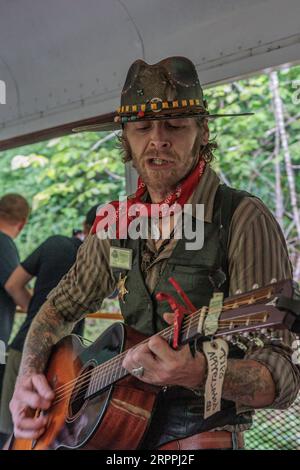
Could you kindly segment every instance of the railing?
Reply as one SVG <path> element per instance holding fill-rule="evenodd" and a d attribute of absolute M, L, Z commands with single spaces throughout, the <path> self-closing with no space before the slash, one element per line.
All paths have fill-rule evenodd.
<path fill-rule="evenodd" d="M 86 318 L 102 319 L 119 320 L 123 320 L 123 317 L 120 312 L 93 312 L 95 313 L 91 313 L 87 314 Z M 21 310 L 22 309 L 17 308 L 16 313 L 19 314 L 25 314 L 27 313 Z"/>

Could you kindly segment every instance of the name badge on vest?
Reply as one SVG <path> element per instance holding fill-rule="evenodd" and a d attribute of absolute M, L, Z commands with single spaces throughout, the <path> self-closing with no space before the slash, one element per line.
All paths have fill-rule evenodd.
<path fill-rule="evenodd" d="M 127 270 L 130 270 L 132 267 L 132 249 L 121 248 L 115 247 L 110 247 L 110 257 L 109 261 L 110 267 L 115 268 L 119 268 Z"/>

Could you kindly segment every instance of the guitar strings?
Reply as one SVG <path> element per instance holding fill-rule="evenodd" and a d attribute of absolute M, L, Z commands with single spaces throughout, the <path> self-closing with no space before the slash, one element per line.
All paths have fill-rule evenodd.
<path fill-rule="evenodd" d="M 78 384 L 82 382 L 88 375 L 89 378 L 91 374 L 95 374 L 96 370 L 103 372 L 107 369 L 111 367 L 113 361 L 115 361 L 122 356 L 122 357 L 126 355 L 127 351 L 125 351 L 117 356 L 102 364 L 88 371 L 79 378 Z M 181 331 L 183 335 L 189 328 L 195 327 L 198 322 L 200 309 L 192 314 L 194 317 L 189 316 L 184 319 Z M 218 324 L 222 324 L 223 329 L 233 324 L 237 324 L 244 325 L 245 321 L 243 319 L 239 319 L 235 320 L 226 319 L 224 320 L 220 320 Z M 174 332 L 174 327 L 172 324 L 171 326 L 162 331 L 156 334 L 164 337 L 171 336 L 170 334 Z M 56 392 L 61 391 L 66 388 L 69 384 L 76 382 L 76 378 L 72 381 L 67 383 L 56 389 Z M 257 319 L 252 320 L 248 318 L 248 323 L 257 323 Z M 150 340 L 147 338 L 139 344 L 147 343 Z"/>
<path fill-rule="evenodd" d="M 100 372 L 102 372 L 101 377 L 101 382 L 114 372 L 114 368 L 119 367 L 122 358 L 126 355 L 127 351 L 125 351 L 117 356 L 85 373 L 78 379 L 74 379 L 57 388 L 54 392 L 58 392 L 55 400 L 53 404 L 56 404 L 63 399 L 63 397 L 71 391 L 74 393 L 90 380 L 91 375 L 100 377 Z M 198 323 L 200 309 L 192 313 L 193 317 L 190 316 L 185 318 L 183 322 L 182 334 L 194 325 Z M 219 324 L 222 323 L 222 328 L 225 329 L 227 325 L 237 324 L 244 325 L 246 321 L 239 319 L 236 320 L 232 319 L 219 320 Z M 173 325 L 156 334 L 166 337 L 175 330 Z M 257 323 L 259 319 L 251 319 L 247 318 L 246 324 Z M 233 304 L 228 304 L 224 306 L 223 311 L 231 310 Z M 146 338 L 141 344 L 148 342 L 150 338 Z M 109 367 L 110 370 L 108 376 L 106 372 Z M 122 368 L 126 373 L 130 373 L 126 369 Z M 246 300 L 243 303 L 249 304 Z M 73 388 L 74 382 L 77 385 Z M 260 300 L 260 297 L 256 299 Z M 259 315 L 256 312 L 255 315 Z M 261 298 L 262 300 L 265 296 Z"/>
<path fill-rule="evenodd" d="M 190 327 L 195 326 L 195 322 L 198 322 L 198 314 L 202 311 L 200 309 L 192 313 L 193 317 L 191 321 L 191 315 L 183 319 L 183 323 L 182 334 Z M 161 335 L 168 334 L 172 333 L 174 326 L 172 325 L 161 331 L 156 334 Z M 235 306 L 236 301 L 234 304 L 229 303 L 224 305 L 223 311 L 232 310 Z M 225 319 L 218 322 L 221 323 L 229 323 L 229 324 L 241 321 L 242 320 L 235 320 Z M 246 300 L 238 304 L 241 305 L 245 304 L 249 305 L 249 302 Z M 257 297 L 257 300 L 261 300 L 265 299 L 266 295 L 262 297 Z M 189 322 L 188 328 L 184 330 L 184 324 Z M 116 358 L 115 357 L 104 363 L 110 365 L 109 363 Z M 150 338 L 146 338 L 141 344 L 147 342 Z M 82 377 L 86 374 L 88 374 L 92 371 L 88 371 L 80 377 Z M 64 385 L 58 388 L 55 390 L 59 390 L 65 386 Z M 212 309 L 210 313 L 214 313 L 214 309 Z M 102 366 L 105 364 L 100 364 L 97 368 Z M 72 380 L 75 382 L 77 379 Z M 95 367 L 92 372 L 95 371 Z"/>
<path fill-rule="evenodd" d="M 123 358 L 123 353 L 116 358 L 116 360 L 109 369 L 110 369 L 108 374 L 106 375 L 107 367 L 103 369 L 103 371 L 98 370 L 96 374 L 96 379 L 101 377 L 101 387 L 96 391 L 104 390 L 108 386 L 122 378 L 131 373 L 126 370 L 121 365 Z M 75 398 L 78 399 L 83 397 L 86 393 L 86 389 L 83 389 L 85 385 L 89 385 L 91 373 L 87 375 L 90 375 L 83 380 L 78 380 L 75 387 L 71 386 L 67 389 L 58 395 L 53 403 L 53 406 L 57 404 L 65 398 L 72 394 L 76 394 Z M 114 379 L 110 384 L 109 382 L 104 386 L 106 378 L 114 374 Z M 118 371 L 119 377 L 114 373 Z M 90 372 L 93 373 L 96 368 L 95 368 Z M 76 379 L 72 381 L 72 382 L 76 382 Z"/>
<path fill-rule="evenodd" d="M 100 365 L 84 374 L 82 374 L 86 377 L 81 376 L 79 380 L 75 379 L 67 383 L 60 387 L 60 392 L 62 392 L 71 386 L 71 383 L 77 382 L 76 386 L 74 390 L 78 389 L 87 382 L 92 374 L 98 375 L 100 377 L 99 373 L 102 372 L 101 376 L 101 380 L 106 379 L 108 374 L 104 374 L 109 367 L 111 375 L 114 369 L 110 366 L 119 366 L 121 360 L 127 351 L 126 351 L 106 362 L 111 363 L 109 364 L 105 363 L 105 368 L 100 366 L 104 366 L 104 364 L 100 364 Z M 163 330 L 164 336 L 165 336 L 170 332 Z M 258 319 L 251 321 L 254 323 L 258 323 Z M 143 341 L 143 343 L 147 342 L 150 339 L 148 338 Z M 57 395 L 57 398 L 60 398 L 64 395 Z M 229 325 L 234 322 L 230 321 Z M 243 323 L 239 323 L 244 326 L 244 321 Z M 183 332 L 187 330 L 183 329 Z M 124 371 L 128 372 L 123 368 Z M 58 389 L 55 391 L 58 391 L 59 387 Z M 263 319 L 260 320 L 263 321 Z M 225 323 L 228 321 L 224 322 Z M 224 325 L 223 328 L 224 330 Z"/>
<path fill-rule="evenodd" d="M 119 378 L 114 377 L 114 382 L 120 379 L 124 370 L 125 376 L 131 373 L 121 366 L 121 362 L 123 361 L 123 358 L 126 354 L 127 350 L 126 352 L 122 353 L 110 360 L 113 363 L 102 368 L 101 369 L 101 365 L 94 368 L 86 373 L 84 378 L 80 377 L 80 380 L 75 379 L 65 384 L 64 390 L 62 390 L 57 395 L 52 405 L 55 405 L 69 395 L 70 391 L 74 394 L 82 389 L 86 385 L 88 385 L 90 381 L 90 378 L 94 373 L 96 381 L 99 377 L 102 383 L 100 389 L 105 388 L 112 384 L 108 382 L 104 387 L 105 380 L 111 375 L 116 372 L 122 373 Z M 82 394 L 77 394 L 76 399 L 80 398 L 86 393 L 86 389 L 84 389 Z M 70 383 L 76 383 L 75 387 Z M 109 370 L 107 375 L 106 373 L 108 368 Z M 255 320 L 256 325 L 257 324 L 257 320 Z M 148 341 L 149 339 L 143 342 L 143 343 Z M 241 325 L 245 325 L 242 322 Z M 264 323 L 262 318 L 262 320 L 260 320 Z"/>
<path fill-rule="evenodd" d="M 82 386 L 86 381 L 90 379 L 91 375 L 93 374 L 97 377 L 101 371 L 104 373 L 100 376 L 102 380 L 108 376 L 104 374 L 108 368 L 111 369 L 111 374 L 113 371 L 110 366 L 119 366 L 121 359 L 126 355 L 127 351 L 126 351 L 111 359 L 105 363 L 98 366 L 88 371 L 84 374 L 78 379 L 76 378 L 69 382 L 68 382 L 55 390 L 57 392 L 61 392 L 65 391 L 73 385 L 77 381 L 76 387 L 74 387 L 74 391 Z M 198 315 L 201 310 L 201 309 L 193 313 L 193 318 L 190 316 L 184 319 L 183 325 L 182 332 L 183 333 L 193 326 L 198 322 Z M 158 335 L 167 336 L 173 331 L 174 327 L 173 325 L 158 333 Z M 230 326 L 231 324 L 241 322 L 241 319 L 235 320 L 226 319 L 219 322 Z M 224 311 L 231 309 L 231 304 L 227 304 L 227 306 L 224 306 Z M 252 322 L 257 324 L 257 319 L 252 320 L 248 319 L 248 323 Z M 146 338 L 141 344 L 148 342 L 150 338 Z M 58 394 L 56 398 L 61 398 L 63 395 Z M 189 324 L 187 328 L 185 328 L 185 324 Z M 244 325 L 244 322 L 242 321 L 241 325 Z M 124 372 L 126 370 L 123 368 Z M 258 315 L 257 313 L 254 315 Z"/>

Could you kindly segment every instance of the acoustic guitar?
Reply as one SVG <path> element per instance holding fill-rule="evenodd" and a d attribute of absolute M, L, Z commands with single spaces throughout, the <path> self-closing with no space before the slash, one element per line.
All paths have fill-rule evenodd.
<path fill-rule="evenodd" d="M 110 450 L 135 449 L 139 447 L 150 424 L 157 397 L 162 388 L 146 384 L 131 375 L 121 366 L 127 350 L 142 342 L 146 342 L 150 339 L 119 321 L 109 327 L 95 342 L 88 347 L 75 335 L 67 336 L 58 342 L 51 353 L 45 372 L 47 378 L 55 393 L 55 398 L 48 412 L 49 424 L 44 434 L 36 440 L 11 438 L 10 449 L 18 450 L 73 449 L 105 449 Z M 265 339 L 271 337 L 275 329 L 290 329 L 294 321 L 294 316 L 288 311 L 277 307 L 278 299 L 282 296 L 291 298 L 293 290 L 292 281 L 285 280 L 225 299 L 213 338 L 221 337 L 230 343 L 245 349 L 254 343 L 257 347 L 262 346 Z M 179 336 L 179 345 L 183 345 L 198 338 L 207 340 L 205 333 L 205 324 L 209 319 L 208 309 L 204 307 L 184 317 Z M 174 334 L 174 326 L 170 326 L 157 333 L 171 345 Z"/>

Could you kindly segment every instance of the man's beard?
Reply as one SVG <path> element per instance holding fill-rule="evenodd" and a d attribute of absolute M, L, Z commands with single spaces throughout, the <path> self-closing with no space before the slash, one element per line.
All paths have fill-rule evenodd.
<path fill-rule="evenodd" d="M 177 182 L 178 178 L 177 171 L 178 171 L 176 167 L 169 170 L 166 179 L 166 170 L 157 168 L 154 171 L 146 167 L 147 163 L 145 162 L 150 158 L 162 158 L 169 159 L 176 162 L 178 160 L 178 156 L 172 152 L 168 151 L 160 152 L 154 150 L 144 153 L 141 158 L 137 158 L 132 152 L 132 163 L 134 168 L 135 168 L 142 179 L 146 186 L 152 186 L 150 187 L 159 191 L 166 188 L 171 189 Z"/>
<path fill-rule="evenodd" d="M 148 185 L 153 189 L 160 192 L 163 191 L 170 191 L 176 188 L 180 181 L 186 178 L 190 172 L 194 169 L 199 162 L 201 146 L 201 135 L 198 134 L 192 148 L 190 157 L 187 161 L 191 164 L 184 167 L 184 171 L 178 174 L 178 167 L 171 168 L 167 173 L 167 179 L 166 176 L 166 170 L 159 170 L 159 168 L 151 171 L 147 170 L 145 164 L 145 160 L 150 157 L 153 158 L 168 158 L 176 162 L 180 160 L 178 155 L 175 152 L 167 150 L 160 152 L 153 150 L 147 152 L 141 157 L 137 158 L 131 150 L 132 160 L 132 164 L 147 187 Z"/>

